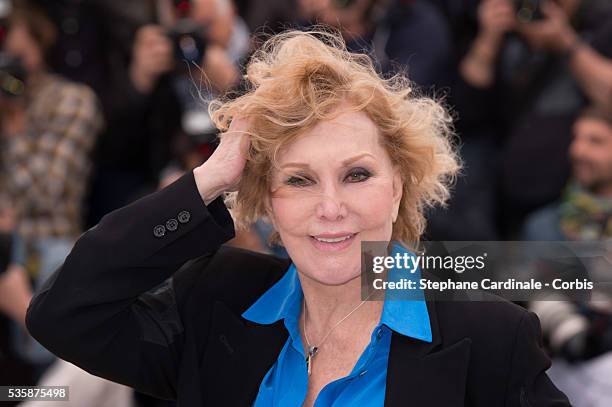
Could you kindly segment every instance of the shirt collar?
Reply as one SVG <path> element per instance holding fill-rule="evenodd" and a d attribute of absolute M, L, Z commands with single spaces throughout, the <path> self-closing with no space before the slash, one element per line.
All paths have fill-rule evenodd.
<path fill-rule="evenodd" d="M 292 263 L 283 277 L 254 302 L 242 315 L 246 319 L 256 323 L 265 324 L 271 324 L 282 319 L 288 319 L 294 322 L 298 319 L 301 311 L 303 295 L 299 279 L 295 265 Z M 395 298 L 387 292 L 385 298 L 380 323 L 403 335 L 428 342 L 432 342 L 432 334 L 429 314 L 423 293 L 419 290 L 416 295 L 412 292 L 409 299 Z M 393 268 L 389 272 L 389 279 L 394 280 L 402 277 L 417 281 L 420 277 L 420 268 L 414 273 L 407 274 Z M 397 242 L 393 242 L 391 255 L 393 256 L 397 253 L 407 253 L 413 257 L 414 254 Z"/>
<path fill-rule="evenodd" d="M 282 278 L 271 287 L 241 315 L 246 319 L 261 324 L 271 324 L 281 319 L 291 318 L 296 319 L 300 316 L 303 294 L 295 265 L 292 262 L 287 271 Z"/>
<path fill-rule="evenodd" d="M 393 330 L 403 335 L 428 342 L 432 342 L 432 333 L 429 313 L 423 291 L 420 289 L 409 290 L 387 291 L 385 294 L 385 299 L 381 316 L 381 322 Z M 403 278 L 414 282 L 418 288 L 421 273 L 420 268 L 417 268 L 414 273 L 404 270 L 399 270 L 394 267 L 389 270 L 387 281 L 399 281 Z M 402 255 L 405 253 L 409 256 L 415 256 L 415 254 L 397 242 L 393 242 L 390 256 L 394 257 L 398 254 Z"/>

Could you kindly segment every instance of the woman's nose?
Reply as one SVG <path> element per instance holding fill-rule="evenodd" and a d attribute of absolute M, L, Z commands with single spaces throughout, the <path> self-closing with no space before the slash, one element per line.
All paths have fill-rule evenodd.
<path fill-rule="evenodd" d="M 319 219 L 336 220 L 346 217 L 347 213 L 346 204 L 336 188 L 327 188 L 321 195 L 316 207 L 316 214 Z"/>

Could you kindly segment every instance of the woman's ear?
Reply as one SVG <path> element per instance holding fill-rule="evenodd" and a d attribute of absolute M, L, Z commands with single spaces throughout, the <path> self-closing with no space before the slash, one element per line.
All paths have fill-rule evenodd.
<path fill-rule="evenodd" d="M 393 218 L 393 223 L 395 223 L 398 216 L 401 199 L 403 195 L 403 180 L 400 172 L 398 167 L 394 167 L 393 186 L 393 210 L 392 214 Z"/>

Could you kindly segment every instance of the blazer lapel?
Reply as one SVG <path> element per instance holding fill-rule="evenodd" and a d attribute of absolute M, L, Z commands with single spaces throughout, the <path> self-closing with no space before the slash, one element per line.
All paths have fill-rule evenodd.
<path fill-rule="evenodd" d="M 282 320 L 270 325 L 266 325 L 258 324 L 247 321 L 249 329 L 247 342 L 244 347 L 244 365 L 243 369 L 246 370 L 244 377 L 244 390 L 239 405 L 251 405 L 257 396 L 260 384 L 268 371 L 276 361 L 288 337 L 288 334 Z"/>
<path fill-rule="evenodd" d="M 422 405 L 451 407 L 464 405 L 465 393 L 465 384 L 470 353 L 471 339 L 465 338 L 446 348 L 441 348 L 441 337 L 435 307 L 435 302 L 427 301 L 432 331 L 432 342 L 426 342 L 393 332 L 387 372 L 385 402 L 386 407 L 397 407 L 409 405 L 418 406 Z"/>
<path fill-rule="evenodd" d="M 286 341 L 288 335 L 282 320 L 270 325 L 256 324 L 238 317 L 221 302 L 215 302 L 213 324 L 208 349 L 201 363 L 201 371 L 206 372 L 202 378 L 205 391 L 203 397 L 206 401 L 205 405 L 220 405 L 247 406 L 251 405 L 257 394 L 261 383 L 266 373 L 274 363 Z"/>

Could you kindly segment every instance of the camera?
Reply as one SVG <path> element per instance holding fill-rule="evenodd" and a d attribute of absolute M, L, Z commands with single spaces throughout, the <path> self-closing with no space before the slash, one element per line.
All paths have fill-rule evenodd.
<path fill-rule="evenodd" d="M 11 98 L 17 98 L 23 95 L 25 91 L 26 71 L 19 59 L 5 52 L 0 52 L 0 97 Z"/>
<path fill-rule="evenodd" d="M 186 62 L 190 65 L 194 63 L 199 66 L 202 62 L 207 46 L 206 31 L 202 26 L 187 18 L 182 18 L 166 33 L 173 43 L 175 58 L 178 62 Z"/>
<path fill-rule="evenodd" d="M 167 33 L 173 44 L 174 52 L 174 56 L 176 63 L 175 73 L 184 80 L 192 78 L 192 74 L 191 70 L 195 68 L 196 72 L 201 69 L 203 62 L 207 46 L 206 29 L 187 18 L 182 18 Z M 190 103 L 183 113 L 182 122 L 182 128 L 189 136 L 198 142 L 208 142 L 213 139 L 216 134 L 216 129 L 207 111 L 198 104 L 194 106 Z"/>
<path fill-rule="evenodd" d="M 542 0 L 514 0 L 514 5 L 518 21 L 525 23 L 543 19 L 544 16 L 541 10 L 541 6 Z"/>

